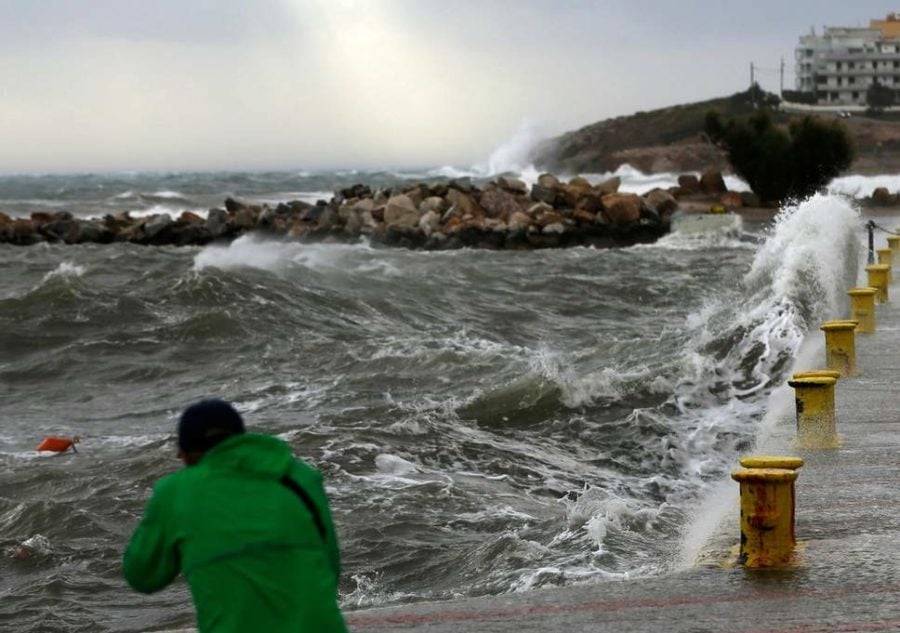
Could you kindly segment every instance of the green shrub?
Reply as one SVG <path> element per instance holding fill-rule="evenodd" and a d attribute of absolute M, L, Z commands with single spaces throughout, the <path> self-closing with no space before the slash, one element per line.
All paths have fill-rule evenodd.
<path fill-rule="evenodd" d="M 730 162 L 736 173 L 744 179 L 765 204 L 779 203 L 793 199 L 804 199 L 822 188 L 852 163 L 853 151 L 849 135 L 843 125 L 837 121 L 826 121 L 808 116 L 793 122 L 786 128 L 774 125 L 768 110 L 762 109 L 747 118 L 733 119 L 724 124 L 716 111 L 709 111 L 706 116 L 705 127 L 709 137 L 726 151 Z"/>

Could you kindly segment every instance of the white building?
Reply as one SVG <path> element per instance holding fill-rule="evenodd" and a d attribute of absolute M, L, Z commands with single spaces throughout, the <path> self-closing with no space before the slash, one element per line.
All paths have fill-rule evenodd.
<path fill-rule="evenodd" d="M 900 18 L 891 13 L 886 20 L 873 20 L 869 28 L 857 27 L 826 27 L 821 35 L 817 35 L 814 30 L 808 35 L 801 36 L 795 52 L 796 90 L 815 96 L 816 103 L 823 105 L 866 105 L 866 90 L 877 80 L 880 84 L 895 90 L 900 90 Z"/>

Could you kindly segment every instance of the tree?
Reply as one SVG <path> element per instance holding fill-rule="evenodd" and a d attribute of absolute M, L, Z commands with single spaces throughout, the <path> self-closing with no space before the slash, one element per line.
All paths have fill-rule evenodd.
<path fill-rule="evenodd" d="M 895 100 L 895 94 L 892 89 L 880 83 L 876 78 L 867 90 L 866 96 L 866 100 L 870 110 L 877 113 L 883 111 L 884 109 L 893 105 Z"/>
<path fill-rule="evenodd" d="M 851 166 L 853 151 L 848 133 L 839 121 L 826 121 L 808 116 L 790 123 L 787 128 L 774 125 L 768 110 L 762 109 L 746 118 L 732 119 L 725 124 L 716 110 L 706 114 L 706 130 L 711 139 L 725 150 L 735 172 L 745 180 L 764 203 L 770 204 L 808 197 L 823 187 L 842 171 Z"/>

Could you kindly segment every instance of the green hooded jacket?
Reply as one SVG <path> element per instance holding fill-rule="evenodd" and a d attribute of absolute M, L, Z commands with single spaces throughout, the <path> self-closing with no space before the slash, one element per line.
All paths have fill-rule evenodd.
<path fill-rule="evenodd" d="M 164 477 L 156 485 L 143 517 L 124 554 L 124 575 L 129 584 L 139 592 L 150 593 L 163 589 L 183 572 L 192 592 L 200 633 L 264 631 L 268 633 L 343 633 L 347 630 L 337 604 L 337 583 L 340 569 L 338 545 L 320 472 L 294 458 L 288 445 L 275 437 L 246 433 L 226 439 L 205 454 L 197 464 Z M 286 475 L 306 493 L 316 509 L 326 536 L 324 544 L 313 516 L 297 493 L 278 480 Z"/>

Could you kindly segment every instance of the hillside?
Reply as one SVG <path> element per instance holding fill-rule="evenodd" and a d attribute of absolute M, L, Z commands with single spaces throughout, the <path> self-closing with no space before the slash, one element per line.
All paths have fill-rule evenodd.
<path fill-rule="evenodd" d="M 612 171 L 625 162 L 645 172 L 675 171 L 697 171 L 713 166 L 724 170 L 729 168 L 725 154 L 707 140 L 703 132 L 705 112 L 715 108 L 725 117 L 750 115 L 754 108 L 749 90 L 727 97 L 669 107 L 601 121 L 545 141 L 535 148 L 533 162 L 541 168 L 557 172 L 580 173 Z M 844 121 L 853 139 L 858 154 L 851 170 L 860 173 L 881 173 L 900 170 L 900 120 L 854 116 Z M 786 124 L 797 115 L 775 112 L 776 122 Z M 764 94 L 762 98 L 771 100 L 775 96 Z"/>

